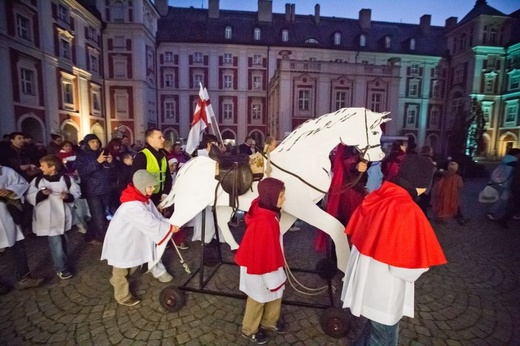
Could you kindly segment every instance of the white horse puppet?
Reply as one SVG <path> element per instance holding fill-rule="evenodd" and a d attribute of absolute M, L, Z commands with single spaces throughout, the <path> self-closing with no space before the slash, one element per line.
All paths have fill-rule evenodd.
<path fill-rule="evenodd" d="M 347 238 L 344 232 L 344 227 L 338 220 L 315 205 L 324 197 L 331 183 L 331 164 L 328 153 L 340 143 L 356 147 L 368 161 L 377 161 L 382 159 L 384 155 L 380 146 L 381 129 L 380 125 L 391 119 L 383 117 L 389 113 L 378 113 L 362 108 L 344 108 L 332 113 L 326 114 L 321 117 L 307 120 L 287 136 L 270 155 L 272 166 L 271 176 L 285 182 L 286 200 L 283 205 L 280 226 L 283 235 L 297 218 L 325 232 L 333 239 L 336 248 L 338 269 L 344 271 L 347 266 L 350 251 Z M 175 203 L 175 210 L 169 222 L 175 226 L 183 226 L 206 207 L 215 203 L 215 192 L 218 182 L 215 178 L 215 161 L 207 157 L 196 157 L 185 164 L 179 171 L 174 185 L 168 197 L 161 203 L 161 207 L 167 207 Z M 233 211 L 229 204 L 229 195 L 219 187 L 216 196 L 216 211 L 218 225 L 226 242 L 235 250 L 239 247 L 227 224 Z M 256 181 L 250 190 L 239 198 L 239 209 L 247 211 L 253 201 L 258 195 Z M 164 250 L 165 243 L 157 250 L 160 256 Z"/>

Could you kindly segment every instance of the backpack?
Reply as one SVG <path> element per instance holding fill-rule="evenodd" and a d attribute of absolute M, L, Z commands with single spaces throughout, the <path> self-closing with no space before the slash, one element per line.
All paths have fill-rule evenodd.
<path fill-rule="evenodd" d="M 507 165 L 502 163 L 495 168 L 491 174 L 491 175 L 490 179 L 492 183 L 501 184 L 505 183 L 510 177 L 510 169 L 508 169 Z"/>

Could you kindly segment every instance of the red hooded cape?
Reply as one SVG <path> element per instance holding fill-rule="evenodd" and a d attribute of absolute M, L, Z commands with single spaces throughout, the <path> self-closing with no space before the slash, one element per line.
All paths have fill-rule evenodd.
<path fill-rule="evenodd" d="M 367 196 L 360 207 L 355 211 L 344 232 L 351 237 L 351 242 L 363 255 L 371 257 L 376 260 L 397 267 L 413 269 L 430 267 L 447 263 L 446 259 L 434 232 L 426 217 L 407 191 L 401 187 L 391 182 L 384 182 L 381 188 L 373 192 Z"/>
<path fill-rule="evenodd" d="M 235 261 L 238 265 L 247 267 L 247 274 L 260 275 L 272 272 L 284 266 L 284 261 L 280 241 L 280 230 L 277 212 L 268 209 L 260 208 L 258 204 L 259 200 L 258 198 L 253 201 L 249 210 L 245 217 L 246 231 L 235 256 Z"/>

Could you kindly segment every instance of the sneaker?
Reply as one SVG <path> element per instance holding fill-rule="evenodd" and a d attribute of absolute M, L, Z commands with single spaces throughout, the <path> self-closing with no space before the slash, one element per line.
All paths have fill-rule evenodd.
<path fill-rule="evenodd" d="M 44 278 L 37 278 L 33 277 L 31 273 L 30 273 L 26 275 L 18 282 L 18 288 L 23 290 L 24 289 L 32 288 L 35 287 L 39 287 L 44 282 Z"/>
<path fill-rule="evenodd" d="M 140 303 L 140 300 L 137 299 L 132 296 L 129 297 L 129 298 L 124 301 L 120 302 L 117 303 L 124 306 L 134 306 Z"/>
<path fill-rule="evenodd" d="M 185 250 L 189 249 L 189 247 L 185 242 L 181 242 L 178 246 L 179 249 L 181 250 Z"/>
<path fill-rule="evenodd" d="M 70 271 L 66 270 L 65 271 L 59 272 L 57 272 L 57 275 L 60 279 L 65 280 L 69 279 L 73 277 L 73 275 Z"/>
<path fill-rule="evenodd" d="M 276 332 L 278 334 L 284 334 L 288 332 L 285 322 L 279 320 L 274 327 L 268 327 L 262 326 L 261 328 L 264 330 Z"/>
<path fill-rule="evenodd" d="M 160 276 L 156 278 L 159 282 L 163 283 L 167 283 L 172 281 L 173 280 L 173 276 L 167 272 L 166 272 Z"/>
<path fill-rule="evenodd" d="M 265 332 L 261 329 L 259 329 L 257 333 L 251 335 L 247 335 L 242 332 L 242 336 L 252 342 L 260 345 L 265 344 L 267 343 L 268 339 L 268 338 Z"/>

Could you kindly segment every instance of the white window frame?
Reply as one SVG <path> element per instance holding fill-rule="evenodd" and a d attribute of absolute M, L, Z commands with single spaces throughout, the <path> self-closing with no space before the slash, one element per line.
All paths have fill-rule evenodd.
<path fill-rule="evenodd" d="M 263 61 L 262 55 L 258 54 L 254 54 L 253 56 L 252 63 L 254 65 L 262 65 Z"/>
<path fill-rule="evenodd" d="M 366 36 L 365 34 L 361 34 L 359 37 L 359 46 L 361 47 L 365 47 L 366 45 Z"/>
<path fill-rule="evenodd" d="M 195 89 L 199 89 L 199 83 L 204 83 L 204 74 L 201 72 L 194 72 L 193 77 L 193 86 Z"/>
<path fill-rule="evenodd" d="M 440 111 L 439 107 L 435 106 L 433 106 L 430 110 L 429 124 L 429 128 L 434 129 L 439 129 L 440 127 Z"/>
<path fill-rule="evenodd" d="M 408 97 L 413 97 L 415 98 L 420 96 L 420 92 L 419 88 L 420 84 L 420 80 L 418 79 L 411 79 L 409 80 Z"/>
<path fill-rule="evenodd" d="M 18 79 L 20 93 L 19 91 L 20 100 L 23 104 L 32 105 L 39 105 L 38 72 L 37 74 L 36 62 L 31 60 L 21 58 L 17 63 L 16 67 L 19 74 L 19 81 Z M 22 77 L 22 70 L 26 70 L 31 76 L 31 80 L 25 79 L 26 76 Z"/>
<path fill-rule="evenodd" d="M 252 89 L 258 90 L 262 89 L 262 76 L 258 75 L 253 75 L 252 78 Z"/>
<path fill-rule="evenodd" d="M 223 88 L 226 89 L 232 89 L 233 87 L 233 74 L 229 74 L 229 73 L 223 75 Z"/>
<path fill-rule="evenodd" d="M 486 126 L 489 127 L 492 125 L 491 120 L 493 113 L 493 101 L 483 101 L 481 102 L 482 110 L 486 122 Z"/>
<path fill-rule="evenodd" d="M 20 70 L 20 74 L 21 92 L 26 95 L 30 95 L 33 96 L 37 93 L 35 93 L 36 87 L 34 83 L 35 77 L 35 72 L 34 70 L 23 67 Z"/>
<path fill-rule="evenodd" d="M 101 114 L 101 96 L 100 89 L 98 88 L 92 88 L 91 95 L 91 107 L 93 115 L 97 115 Z"/>
<path fill-rule="evenodd" d="M 391 48 L 391 40 L 390 36 L 385 36 L 384 41 L 385 48 L 387 49 Z"/>
<path fill-rule="evenodd" d="M 97 72 L 99 72 L 99 58 L 97 54 L 90 53 L 90 71 Z"/>
<path fill-rule="evenodd" d="M 33 42 L 32 27 L 32 20 L 26 16 L 23 15 L 19 13 L 16 13 L 16 32 L 18 37 L 27 41 Z"/>
<path fill-rule="evenodd" d="M 117 55 L 119 56 L 114 56 L 113 60 L 113 64 L 114 78 L 126 78 L 128 77 L 127 70 L 127 63 L 128 65 L 127 59 L 125 56 Z"/>
<path fill-rule="evenodd" d="M 442 96 L 442 85 L 441 81 L 437 80 L 434 80 L 432 83 L 432 98 L 441 98 Z"/>
<path fill-rule="evenodd" d="M 380 112 L 384 111 L 384 95 L 385 95 L 384 91 L 371 91 L 370 94 L 369 98 L 370 104 L 370 109 L 374 112 Z"/>
<path fill-rule="evenodd" d="M 504 125 L 506 126 L 510 126 L 515 124 L 518 116 L 518 100 L 507 100 L 506 103 L 504 117 Z"/>
<path fill-rule="evenodd" d="M 348 98 L 346 90 L 338 90 L 334 92 L 335 96 L 335 110 L 339 110 L 339 109 L 347 107 L 347 98 Z"/>
<path fill-rule="evenodd" d="M 520 71 L 516 70 L 515 70 L 509 74 L 508 89 L 510 91 L 512 91 L 520 89 Z"/>
<path fill-rule="evenodd" d="M 174 86 L 174 84 L 175 76 L 173 71 L 165 71 L 164 74 L 164 87 L 169 88 L 173 88 Z"/>
<path fill-rule="evenodd" d="M 262 104 L 260 103 L 252 103 L 251 110 L 251 120 L 255 122 L 261 122 L 262 118 Z"/>
<path fill-rule="evenodd" d="M 62 97 L 62 108 L 66 110 L 75 110 L 75 105 L 74 107 L 75 102 L 74 87 L 74 78 L 76 77 L 66 74 L 62 73 L 61 81 Z"/>
<path fill-rule="evenodd" d="M 497 74 L 494 72 L 490 72 L 492 73 L 485 74 L 484 89 L 484 93 L 495 93 L 495 89 L 496 79 Z"/>
<path fill-rule="evenodd" d="M 117 89 L 114 93 L 114 108 L 115 117 L 119 119 L 126 119 L 129 117 L 128 104 L 129 96 L 127 90 L 121 89 Z"/>
<path fill-rule="evenodd" d="M 306 112 L 310 111 L 311 107 L 311 90 L 309 89 L 299 89 L 298 92 L 298 110 Z"/>
<path fill-rule="evenodd" d="M 341 34 L 337 32 L 334 35 L 334 45 L 339 46 L 341 43 Z"/>
<path fill-rule="evenodd" d="M 229 40 L 232 39 L 233 35 L 233 30 L 231 26 L 226 26 L 225 29 L 225 39 Z"/>
<path fill-rule="evenodd" d="M 69 59 L 69 61 L 72 57 L 71 49 L 71 45 L 70 41 L 62 37 L 60 39 L 60 55 L 62 58 Z"/>
<path fill-rule="evenodd" d="M 418 75 L 420 70 L 420 65 L 418 64 L 411 64 L 410 67 L 410 74 L 413 75 Z"/>
<path fill-rule="evenodd" d="M 261 32 L 260 28 L 254 28 L 254 34 L 253 36 L 255 41 L 259 41 L 261 38 Z"/>
<path fill-rule="evenodd" d="M 417 105 L 409 105 L 407 106 L 405 124 L 405 128 L 416 128 L 417 125 L 418 107 Z"/>
<path fill-rule="evenodd" d="M 69 8 L 60 3 L 58 6 L 57 14 L 58 18 L 59 19 L 68 24 L 69 22 Z"/>
<path fill-rule="evenodd" d="M 412 52 L 413 51 L 416 49 L 416 40 L 413 38 L 410 39 L 410 44 L 409 48 Z"/>
<path fill-rule="evenodd" d="M 193 63 L 203 63 L 203 53 L 201 52 L 194 52 L 193 55 Z"/>
<path fill-rule="evenodd" d="M 281 39 L 282 37 L 282 42 L 288 42 L 289 40 L 289 31 L 287 29 L 283 29 L 285 30 L 282 30 Z"/>
<path fill-rule="evenodd" d="M 164 119 L 169 122 L 176 122 L 177 118 L 175 110 L 176 104 L 175 100 L 171 99 L 166 99 L 164 102 Z"/>
<path fill-rule="evenodd" d="M 231 53 L 224 53 L 223 58 L 223 63 L 226 64 L 232 64 L 233 62 L 233 57 Z"/>
<path fill-rule="evenodd" d="M 232 122 L 234 118 L 234 105 L 232 101 L 223 101 L 222 106 L 222 117 L 223 121 L 228 122 Z"/>
<path fill-rule="evenodd" d="M 166 51 L 164 54 L 164 62 L 173 62 L 174 60 L 174 56 L 173 52 L 169 51 Z"/>

